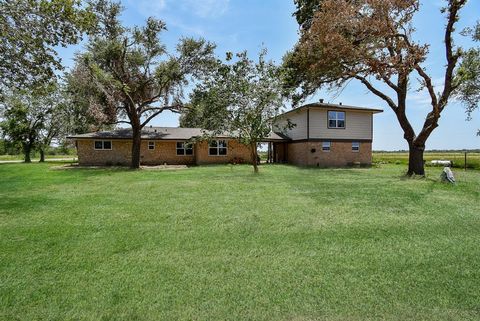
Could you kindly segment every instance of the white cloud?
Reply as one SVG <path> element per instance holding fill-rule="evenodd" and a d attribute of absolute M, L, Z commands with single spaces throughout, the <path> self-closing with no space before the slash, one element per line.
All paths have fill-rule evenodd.
<path fill-rule="evenodd" d="M 131 0 L 127 0 L 129 8 L 130 7 L 136 7 L 136 8 L 142 15 L 149 16 L 157 16 L 163 13 L 164 9 L 166 8 L 167 0 L 137 0 L 139 1 Z"/>
<path fill-rule="evenodd" d="M 202 18 L 213 18 L 221 16 L 226 13 L 228 9 L 230 0 L 182 0 L 183 4 L 183 8 L 187 11 L 191 11 L 193 14 Z"/>
<path fill-rule="evenodd" d="M 127 0 L 129 6 L 135 7 L 141 13 L 146 16 L 150 16 L 155 15 L 159 16 L 171 12 L 179 10 L 190 13 L 201 18 L 215 18 L 221 16 L 227 12 L 230 0 L 136 0 Z"/>
<path fill-rule="evenodd" d="M 420 92 L 411 90 L 411 94 L 408 95 L 407 99 L 411 102 L 422 107 L 431 107 L 431 98 L 426 88 L 423 88 Z M 432 79 L 432 83 L 434 88 L 435 93 L 437 94 L 437 99 L 440 91 L 443 90 L 444 84 L 444 79 L 443 77 L 440 77 Z"/>

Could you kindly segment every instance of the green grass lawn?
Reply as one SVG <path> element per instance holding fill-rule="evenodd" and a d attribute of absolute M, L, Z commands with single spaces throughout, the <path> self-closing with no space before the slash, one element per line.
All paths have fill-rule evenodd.
<path fill-rule="evenodd" d="M 0 320 L 395 320 L 480 320 L 480 172 L 455 170 L 458 182 L 455 187 L 438 182 L 440 169 L 428 168 L 428 179 L 404 179 L 405 166 L 386 165 L 369 169 L 305 169 L 282 165 L 263 165 L 259 176 L 254 175 L 250 166 L 207 166 L 174 171 L 111 169 L 54 170 L 51 164 L 0 164 Z"/>

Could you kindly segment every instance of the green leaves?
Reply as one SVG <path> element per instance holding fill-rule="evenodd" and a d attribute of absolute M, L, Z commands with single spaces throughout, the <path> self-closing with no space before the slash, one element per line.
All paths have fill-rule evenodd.
<path fill-rule="evenodd" d="M 83 33 L 92 29 L 95 23 L 95 17 L 90 7 L 84 7 L 79 0 L 13 0 L 11 1 L 1 1 L 0 6 L 0 51 L 2 55 L 0 62 L 0 93 L 9 87 L 33 87 L 55 78 L 55 71 L 63 68 L 54 47 L 78 43 Z"/>
<path fill-rule="evenodd" d="M 259 142 L 271 132 L 274 119 L 283 103 L 281 83 L 279 76 L 279 69 L 273 62 L 265 60 L 266 50 L 262 50 L 256 61 L 249 59 L 247 52 L 236 53 L 235 60 L 233 53 L 227 53 L 227 63 L 217 62 L 217 66 L 210 76 L 197 86 L 191 95 L 191 99 L 189 107 L 182 116 L 182 126 L 199 127 L 210 130 L 215 133 L 228 132 L 245 144 L 250 146 Z"/>
<path fill-rule="evenodd" d="M 472 112 L 479 108 L 480 100 L 480 47 L 472 48 L 462 54 L 462 60 L 458 69 L 457 70 L 455 78 L 456 96 L 464 103 L 468 117 L 470 120 Z M 474 41 L 480 41 L 480 22 L 477 22 L 475 29 L 471 30 L 471 36 Z"/>

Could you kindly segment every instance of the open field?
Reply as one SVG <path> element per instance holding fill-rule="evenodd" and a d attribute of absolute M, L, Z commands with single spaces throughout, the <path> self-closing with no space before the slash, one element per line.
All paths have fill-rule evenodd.
<path fill-rule="evenodd" d="M 112 169 L 52 169 L 51 164 L 5 164 L 0 166 L 0 320 L 358 320 L 479 320 L 480 313 L 480 172 L 454 170 L 459 184 L 452 186 L 437 182 L 441 168 L 427 168 L 427 179 L 404 179 L 405 166 L 385 165 L 368 169 L 305 169 L 282 165 L 263 165 L 259 176 L 254 175 L 250 166 L 206 166 L 174 171 Z"/>
<path fill-rule="evenodd" d="M 449 160 L 453 161 L 453 166 L 457 168 L 464 168 L 465 160 L 464 153 L 458 152 L 424 152 L 424 158 L 428 167 L 428 162 L 432 160 Z M 408 152 L 373 152 L 373 162 L 376 163 L 403 164 L 408 164 Z M 470 153 L 470 151 L 467 155 L 467 168 L 474 169 L 480 169 L 480 153 Z"/>
<path fill-rule="evenodd" d="M 77 159 L 77 155 L 45 155 L 45 159 L 47 160 L 52 159 L 59 159 L 72 160 Z M 0 161 L 11 161 L 24 160 L 24 156 L 22 155 L 0 155 Z M 38 161 L 40 157 L 36 154 L 32 155 L 32 162 Z"/>

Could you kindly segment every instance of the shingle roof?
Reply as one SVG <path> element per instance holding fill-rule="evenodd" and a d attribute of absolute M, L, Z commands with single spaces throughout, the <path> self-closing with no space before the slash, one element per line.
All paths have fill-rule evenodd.
<path fill-rule="evenodd" d="M 145 127 L 142 131 L 141 138 L 145 140 L 187 140 L 207 134 L 209 133 L 200 128 L 163 127 Z M 132 129 L 116 129 L 118 130 L 94 132 L 83 134 L 68 136 L 69 139 L 132 139 Z M 263 138 L 266 141 L 279 141 L 290 140 L 287 136 L 277 133 L 271 132 L 268 137 Z M 215 135 L 216 138 L 229 138 L 235 135 L 224 133 L 223 134 Z"/>

